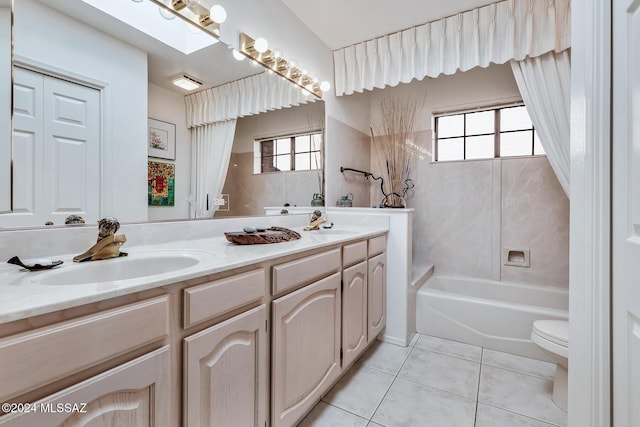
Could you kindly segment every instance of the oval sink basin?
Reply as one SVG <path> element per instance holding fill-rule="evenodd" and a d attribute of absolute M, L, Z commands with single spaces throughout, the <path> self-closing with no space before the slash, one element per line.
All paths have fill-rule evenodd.
<path fill-rule="evenodd" d="M 122 257 L 110 260 L 90 261 L 70 265 L 66 268 L 62 268 L 44 273 L 33 281 L 45 285 L 77 285 L 118 281 L 158 275 L 183 270 L 194 266 L 200 263 L 200 257 L 196 255 L 179 253 L 181 254 L 158 254 L 129 257 Z"/>

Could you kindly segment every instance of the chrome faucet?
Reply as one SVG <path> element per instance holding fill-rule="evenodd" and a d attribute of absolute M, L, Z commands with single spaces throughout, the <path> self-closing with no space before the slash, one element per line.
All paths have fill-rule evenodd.
<path fill-rule="evenodd" d="M 99 232 L 97 242 L 88 250 L 82 254 L 78 255 L 73 258 L 73 262 L 80 262 L 88 260 L 99 260 L 113 258 L 126 255 L 128 254 L 119 250 L 120 246 L 126 242 L 126 237 L 124 234 L 118 235 L 114 234 L 118 231 L 120 225 L 117 219 L 113 217 L 107 217 L 102 219 L 98 222 Z"/>

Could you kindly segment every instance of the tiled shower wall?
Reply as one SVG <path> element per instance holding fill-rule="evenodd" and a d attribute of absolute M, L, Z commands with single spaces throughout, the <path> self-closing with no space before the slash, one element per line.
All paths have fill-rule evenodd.
<path fill-rule="evenodd" d="M 377 118 L 380 103 L 384 99 L 411 97 L 425 102 L 418 110 L 416 125 L 419 132 L 417 141 L 426 151 L 415 165 L 415 193 L 407 199 L 409 207 L 415 208 L 413 227 L 413 260 L 434 262 L 436 274 L 456 275 L 550 286 L 568 287 L 569 239 L 569 202 L 558 182 L 546 157 L 511 158 L 439 163 L 431 163 L 432 136 L 431 131 L 433 113 L 507 104 L 521 100 L 520 95 L 509 64 L 497 65 L 493 64 L 487 68 L 477 67 L 469 71 L 411 83 L 373 92 L 371 96 L 371 118 Z M 501 256 L 503 247 L 530 250 L 530 267 L 505 266 Z M 373 189 L 377 198 L 380 190 Z"/>
<path fill-rule="evenodd" d="M 568 287 L 569 257 L 569 202 L 558 182 L 546 156 L 525 158 L 510 158 L 442 163 L 423 162 L 417 171 L 416 194 L 410 205 L 416 209 L 413 227 L 414 259 L 426 259 L 434 263 L 436 274 L 465 276 L 539 285 Z M 504 247 L 530 250 L 530 267 L 504 266 L 503 251 Z"/>

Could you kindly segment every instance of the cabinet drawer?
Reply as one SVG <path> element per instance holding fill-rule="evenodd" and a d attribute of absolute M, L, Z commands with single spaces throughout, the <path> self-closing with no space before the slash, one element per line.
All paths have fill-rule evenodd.
<path fill-rule="evenodd" d="M 345 245 L 343 248 L 343 267 L 347 267 L 362 261 L 366 260 L 367 256 L 367 241 L 362 241 L 356 243 Z"/>
<path fill-rule="evenodd" d="M 368 248 L 368 256 L 371 257 L 380 254 L 386 250 L 386 235 L 379 236 L 369 239 Z"/>
<path fill-rule="evenodd" d="M 0 369 L 0 401 L 5 401 L 10 397 L 16 396 L 45 385 L 166 337 L 168 333 L 168 296 L 162 296 L 91 315 L 48 326 L 0 340 L 0 360 L 4 369 Z"/>
<path fill-rule="evenodd" d="M 261 268 L 249 272 L 191 287 L 184 290 L 184 329 L 219 316 L 257 301 L 261 301 L 265 294 L 265 270 Z"/>
<path fill-rule="evenodd" d="M 276 294 L 295 287 L 321 278 L 338 271 L 340 268 L 340 249 L 335 249 L 329 251 L 307 257 L 282 264 L 273 267 L 273 293 Z"/>

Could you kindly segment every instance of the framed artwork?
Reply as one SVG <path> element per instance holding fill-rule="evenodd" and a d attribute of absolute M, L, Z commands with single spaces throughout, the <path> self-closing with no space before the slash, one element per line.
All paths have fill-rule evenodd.
<path fill-rule="evenodd" d="M 175 124 L 165 122 L 149 118 L 148 121 L 148 157 L 163 158 L 161 159 L 175 160 L 175 156 L 176 142 L 175 138 L 176 132 L 176 128 Z"/>
<path fill-rule="evenodd" d="M 148 161 L 148 206 L 175 206 L 175 196 L 174 192 L 175 184 L 175 164 L 152 161 Z"/>

